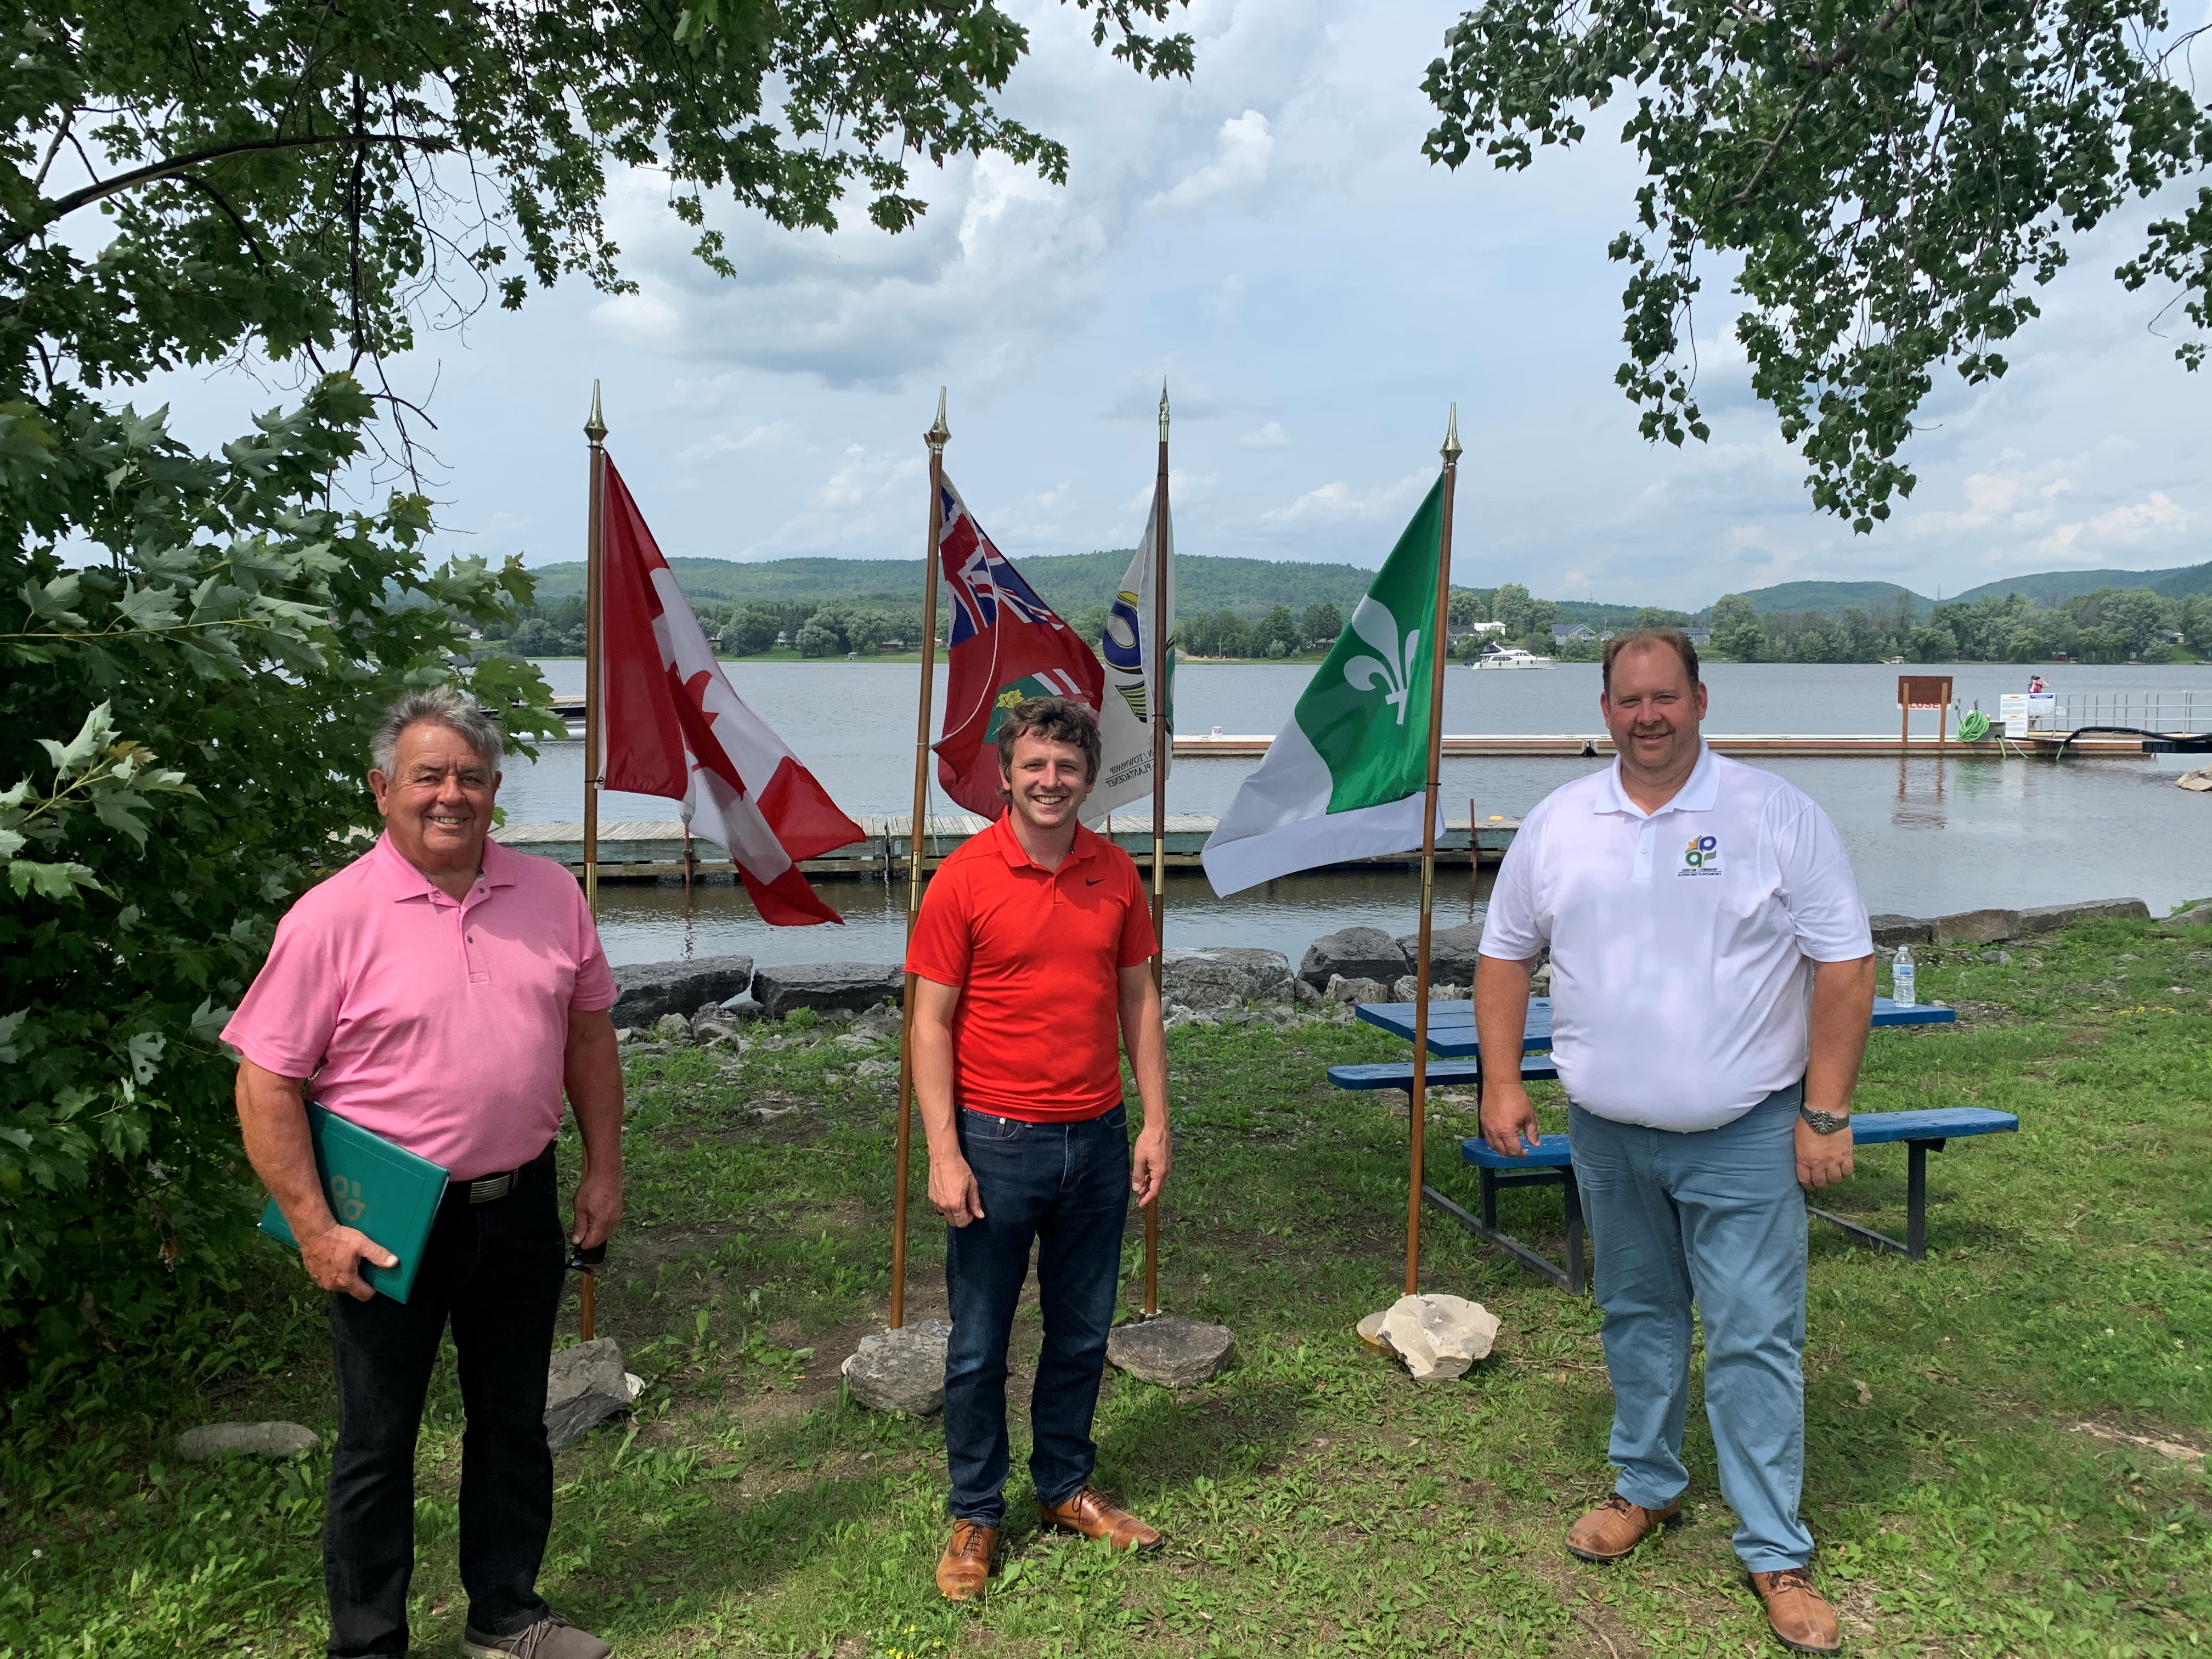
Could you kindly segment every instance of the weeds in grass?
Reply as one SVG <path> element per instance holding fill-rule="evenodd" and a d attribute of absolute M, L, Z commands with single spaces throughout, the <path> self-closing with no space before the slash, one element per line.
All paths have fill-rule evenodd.
<path fill-rule="evenodd" d="M 1017 1474 L 1004 1569 L 980 1608 L 942 1604 L 930 1580 L 945 1526 L 939 1425 L 863 1413 L 840 1397 L 836 1369 L 887 1296 L 890 1082 L 854 1079 L 825 1024 L 796 1020 L 739 1060 L 690 1048 L 631 1061 L 630 1218 L 599 1291 L 600 1320 L 650 1385 L 634 1414 L 562 1453 L 546 1593 L 628 1656 L 803 1654 L 864 1659 L 943 1655 L 1706 1655 L 1770 1651 L 1730 1552 L 1709 1437 L 1692 1414 L 1690 1523 L 1605 1571 L 1566 1559 L 1561 1529 L 1605 1489 L 1608 1395 L 1594 1314 L 1431 1217 L 1426 1282 L 1483 1300 L 1505 1322 L 1496 1352 L 1459 1383 L 1416 1389 L 1351 1340 L 1350 1323 L 1395 1296 L 1403 1182 L 1403 1100 L 1329 1091 L 1324 1065 L 1403 1052 L 1369 1028 L 1324 1024 L 1172 1033 L 1178 1166 L 1164 1208 L 1164 1303 L 1237 1329 L 1241 1363 L 1211 1386 L 1179 1395 L 1110 1376 L 1098 1417 L 1102 1480 L 1169 1534 L 1164 1555 L 1135 1560 L 1035 1530 Z M 1957 1028 L 1876 1034 L 1860 1109 L 1978 1103 L 2020 1114 L 2021 1134 L 1957 1145 L 1930 1161 L 1930 1259 L 1917 1266 L 1859 1249 L 1816 1224 L 1810 1281 L 1806 1510 L 1857 1655 L 2184 1656 L 2212 1645 L 2212 1499 L 2201 1458 L 2212 1419 L 2212 958 L 2144 925 L 2081 927 L 2013 953 L 1948 948 L 1923 957 L 1922 991 L 1967 1011 Z M 196 1312 L 161 1359 L 40 1378 L 10 1403 L 0 1455 L 0 1656 L 310 1652 L 323 1638 L 318 1532 L 325 1461 L 177 1466 L 173 1434 L 210 1418 L 292 1417 L 328 1434 L 334 1419 L 321 1310 L 273 1252 L 241 1271 L 236 1300 Z M 441 1368 L 424 1426 L 418 1480 L 417 1645 L 447 1647 L 465 1613 L 453 1562 L 461 1416 L 450 1368 Z M 1874 1148 L 1835 1206 L 1881 1225 L 1903 1210 L 1904 1152 Z M 1472 1097 L 1446 1091 L 1435 1105 L 1430 1178 L 1465 1199 L 1457 1138 L 1474 1130 Z M 941 1238 L 917 1224 L 908 1296 L 916 1317 L 941 1304 Z M 1506 1227 L 1556 1249 L 1557 1193 L 1504 1194 Z M 1035 1312 L 1018 1319 L 1014 1364 L 1034 1362 Z"/>

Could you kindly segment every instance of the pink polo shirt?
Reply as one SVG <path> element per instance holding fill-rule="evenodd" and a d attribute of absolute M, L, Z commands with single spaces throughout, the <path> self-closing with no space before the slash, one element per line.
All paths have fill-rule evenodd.
<path fill-rule="evenodd" d="M 538 1156 L 556 1134 L 562 1115 L 564 1058 L 568 1012 L 611 1007 L 617 991 L 577 881 L 562 865 L 486 842 L 482 875 L 464 902 L 454 902 L 380 836 L 368 854 L 301 896 L 279 924 L 270 956 L 222 1036 L 254 1063 L 279 1075 L 311 1079 L 308 1094 L 328 1109 L 469 1180 L 514 1168 Z"/>

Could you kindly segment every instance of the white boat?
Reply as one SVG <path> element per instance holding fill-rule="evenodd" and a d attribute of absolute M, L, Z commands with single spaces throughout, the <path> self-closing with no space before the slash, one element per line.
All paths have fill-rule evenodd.
<path fill-rule="evenodd" d="M 1555 666 L 1555 659 L 1547 656 L 1538 656 L 1519 647 L 1498 647 L 1485 652 L 1471 666 L 1479 669 L 1548 669 Z"/>

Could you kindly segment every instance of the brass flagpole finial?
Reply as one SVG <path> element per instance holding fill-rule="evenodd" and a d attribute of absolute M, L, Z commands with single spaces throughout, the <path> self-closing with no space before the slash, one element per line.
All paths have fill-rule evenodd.
<path fill-rule="evenodd" d="M 1447 464 L 1455 464 L 1463 452 L 1456 430 L 1456 404 L 1455 401 L 1450 406 L 1446 438 L 1441 452 Z"/>
<path fill-rule="evenodd" d="M 601 398 L 600 382 L 595 378 L 590 414 L 584 430 L 590 441 L 595 447 L 602 443 L 608 430 L 603 416 Z"/>
<path fill-rule="evenodd" d="M 946 422 L 946 390 L 941 386 L 935 418 L 933 426 L 923 436 L 933 452 L 940 453 L 951 435 Z"/>
<path fill-rule="evenodd" d="M 1164 378 L 1162 394 L 1158 407 L 1159 436 L 1164 442 L 1168 439 L 1170 429 L 1170 407 L 1167 384 Z"/>

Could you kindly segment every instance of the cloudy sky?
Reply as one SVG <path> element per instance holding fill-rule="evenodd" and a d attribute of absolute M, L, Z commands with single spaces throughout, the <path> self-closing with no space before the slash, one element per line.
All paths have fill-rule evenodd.
<path fill-rule="evenodd" d="M 1164 375 L 1175 403 L 1175 502 L 1181 551 L 1376 564 L 1431 477 L 1449 403 L 1458 402 L 1464 442 L 1455 578 L 1474 586 L 1517 580 L 1543 595 L 1698 607 L 1722 592 L 1802 578 L 1893 579 L 1931 593 L 2048 568 L 2171 566 L 2212 558 L 2212 374 L 2185 374 L 2152 327 L 2166 295 L 2127 295 L 2110 279 L 2147 212 L 2083 245 L 1994 388 L 1940 382 L 1913 452 L 1922 485 L 1893 523 L 1863 538 L 1808 507 L 1800 465 L 1746 389 L 1721 302 L 1698 319 L 1711 443 L 1680 453 L 1644 446 L 1616 388 L 1623 272 L 1603 251 L 1627 220 L 1637 177 L 1631 154 L 1601 142 L 1513 175 L 1431 167 L 1419 152 L 1431 115 L 1418 83 L 1456 8 L 1414 0 L 1197 0 L 1198 73 L 1189 83 L 1146 82 L 1090 46 L 1077 13 L 1045 0 L 1010 0 L 1036 45 L 1010 90 L 1009 109 L 1069 144 L 1070 182 L 1056 189 L 994 161 L 925 178 L 933 210 L 914 232 L 791 235 L 726 213 L 738 281 L 720 281 L 694 262 L 659 180 L 641 174 L 617 185 L 611 217 L 638 295 L 609 300 L 577 283 L 437 338 L 394 379 L 430 400 L 442 518 L 453 550 L 566 560 L 583 550 L 584 422 L 592 377 L 604 380 L 611 449 L 667 553 L 757 560 L 803 555 L 915 556 L 923 532 L 922 444 L 940 383 L 950 388 L 949 471 L 994 538 L 1014 557 L 1131 544 L 1153 472 L 1153 408 Z M 271 397 L 234 376 L 163 386 L 191 435 L 208 438 Z"/>

